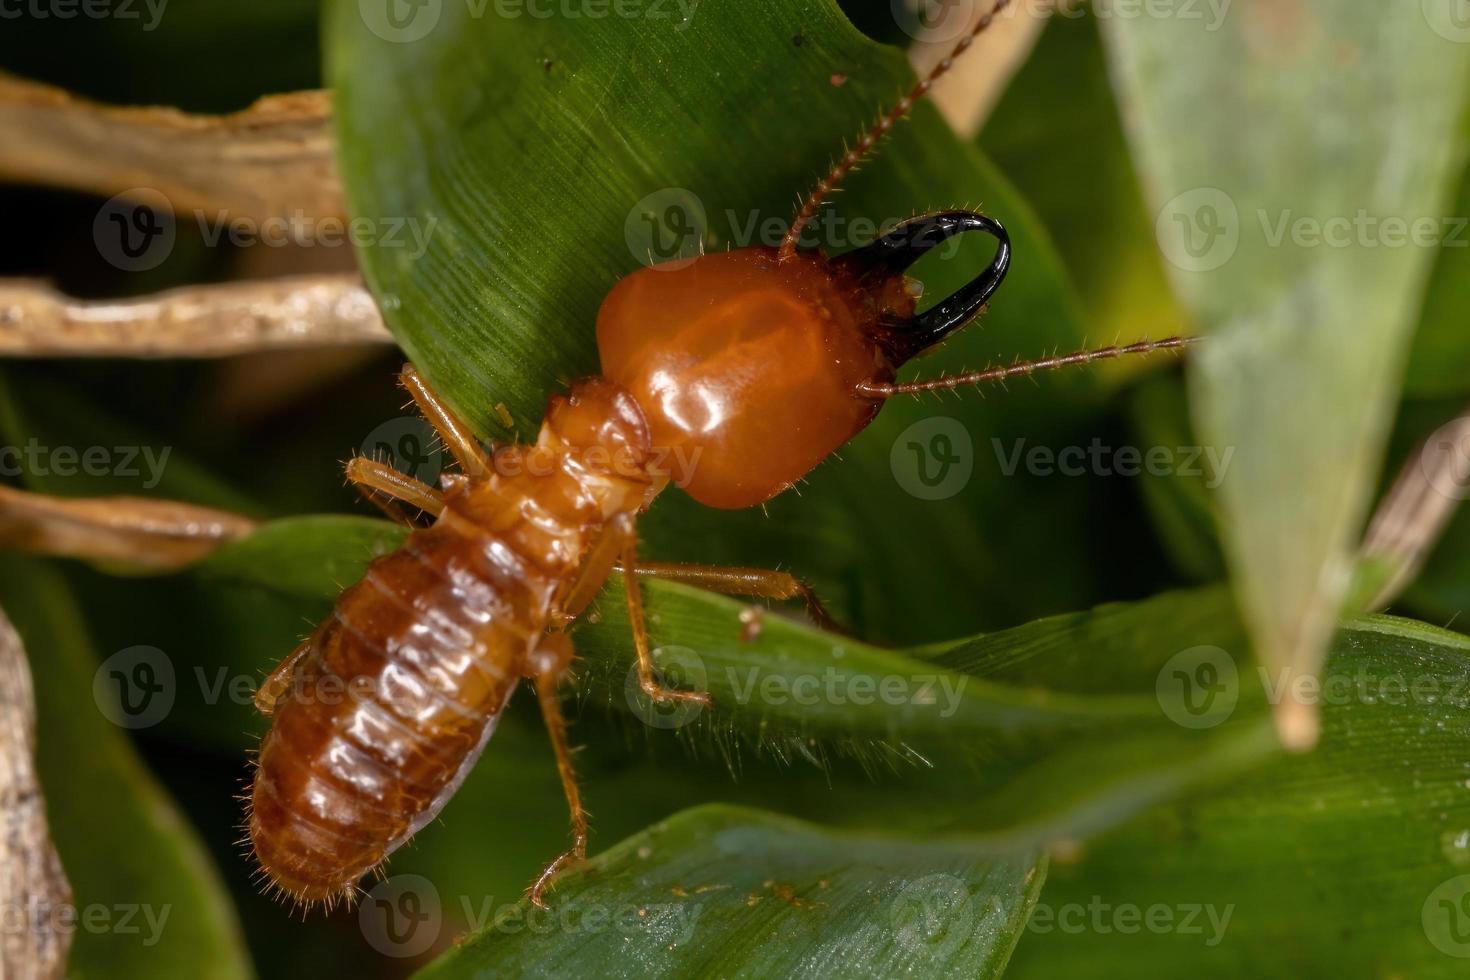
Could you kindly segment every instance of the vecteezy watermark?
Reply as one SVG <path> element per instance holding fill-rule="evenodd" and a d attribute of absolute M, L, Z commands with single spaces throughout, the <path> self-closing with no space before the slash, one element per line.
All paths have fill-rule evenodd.
<path fill-rule="evenodd" d="M 1350 215 L 1300 215 L 1288 208 L 1275 212 L 1259 209 L 1257 216 L 1266 245 L 1272 249 L 1287 244 L 1300 248 L 1367 249 L 1417 247 L 1465 248 L 1470 245 L 1470 235 L 1466 234 L 1470 220 L 1463 216 L 1413 217 L 1375 215 L 1360 207 Z"/>
<path fill-rule="evenodd" d="M 688 188 L 669 187 L 655 191 L 636 202 L 626 215 L 624 227 L 625 241 L 631 255 L 646 266 L 663 271 L 677 271 L 696 261 L 713 240 L 736 249 L 757 246 L 779 248 L 790 228 L 790 215 L 769 215 L 757 210 L 742 212 L 728 208 L 719 217 L 723 222 L 719 236 L 712 234 L 711 218 L 702 200 Z M 804 249 L 821 248 L 831 254 L 868 245 L 908 218 L 877 220 L 862 216 L 850 219 L 834 211 L 822 211 L 803 230 L 798 243 Z M 957 255 L 962 244 L 957 235 L 947 238 L 930 251 L 942 260 Z"/>
<path fill-rule="evenodd" d="M 416 874 L 400 874 L 381 881 L 368 892 L 358 909 L 358 925 L 368 944 L 383 955 L 398 958 L 416 957 L 447 943 L 446 922 L 451 917 L 474 933 L 490 931 L 508 935 L 527 932 L 537 935 L 590 935 L 612 932 L 629 939 L 642 938 L 666 947 L 690 942 L 704 905 L 696 901 L 673 901 L 665 903 L 605 903 L 574 900 L 557 903 L 554 909 L 539 909 L 521 900 L 500 903 L 492 896 L 453 895 L 446 903 L 431 880 Z"/>
<path fill-rule="evenodd" d="M 24 18 L 39 20 L 71 20 L 79 18 L 97 20 L 140 21 L 143 32 L 151 32 L 160 25 L 169 0 L 0 0 L 0 20 L 14 20 Z"/>
<path fill-rule="evenodd" d="M 1422 473 L 1432 488 L 1449 500 L 1470 500 L 1470 417 L 1460 417 L 1440 427 L 1423 443 L 1419 459 Z"/>
<path fill-rule="evenodd" d="M 624 224 L 625 241 L 630 253 L 646 266 L 672 272 L 687 267 L 702 254 L 709 232 L 706 210 L 699 197 L 686 188 L 663 188 L 640 199 L 629 211 Z"/>
<path fill-rule="evenodd" d="M 559 19 L 597 21 L 611 19 L 669 21 L 676 34 L 688 30 L 701 0 L 358 0 L 359 13 L 363 22 L 371 32 L 383 40 L 394 43 L 410 43 L 426 37 L 438 25 L 447 3 L 463 3 L 467 17 L 477 20 L 489 16 L 505 19 L 527 18 L 541 20 Z"/>
<path fill-rule="evenodd" d="M 1240 688 L 1238 673 L 1234 659 L 1221 647 L 1201 645 L 1178 652 L 1167 661 L 1156 676 L 1156 696 L 1163 712 L 1171 720 L 1184 728 L 1201 729 L 1217 726 L 1232 714 L 1239 698 Z"/>
<path fill-rule="evenodd" d="M 1273 671 L 1258 664 L 1256 676 L 1267 703 L 1275 705 L 1289 702 L 1307 705 L 1449 706 L 1458 710 L 1470 709 L 1470 677 L 1411 671 L 1381 671 L 1364 667 L 1345 669 L 1328 665 L 1321 675 L 1296 671 L 1289 667 Z M 1235 658 L 1221 647 L 1202 645 L 1183 650 L 1170 658 L 1156 675 L 1156 696 L 1165 716 L 1183 727 L 1198 729 L 1213 727 L 1229 719 L 1242 693 L 1242 679 Z"/>
<path fill-rule="evenodd" d="M 650 476 L 665 478 L 673 485 L 682 488 L 691 484 L 703 453 L 702 447 L 652 447 L 645 455 L 628 448 L 613 449 L 600 445 L 555 449 L 534 445 L 513 444 L 485 445 L 481 447 L 493 473 L 510 480 L 523 476 L 546 478 L 558 473 L 571 460 L 580 471 L 613 474 L 641 481 Z M 403 416 L 385 421 L 370 432 L 360 445 L 361 456 L 387 463 L 407 476 L 431 485 L 439 478 L 446 460 L 438 435 L 427 421 L 417 416 Z"/>
<path fill-rule="evenodd" d="M 1421 12 L 1426 22 L 1435 33 L 1448 40 L 1459 43 L 1470 43 L 1470 0 L 1421 0 Z"/>
<path fill-rule="evenodd" d="M 1058 932 L 1065 934 L 1131 935 L 1140 934 L 1197 936 L 1205 947 L 1213 948 L 1223 941 L 1235 908 L 1233 902 L 1222 907 L 1209 903 L 1155 903 L 1143 906 L 1132 903 L 1110 903 L 1095 894 L 1085 903 L 1073 902 L 1056 905 L 1040 902 L 1034 907 L 1027 923 L 1027 931 L 1039 934 Z"/>
<path fill-rule="evenodd" d="M 1043 19 L 1049 16 L 1075 18 L 1090 13 L 1100 20 L 1171 20 L 1200 22 L 1205 32 L 1216 32 L 1222 25 L 1234 0 L 1068 0 L 1014 0 L 994 15 L 997 20 L 1020 18 Z M 997 0 L 890 0 L 891 13 L 901 29 L 917 40 L 939 44 L 953 43 L 972 30 L 982 16 L 998 7 Z"/>
<path fill-rule="evenodd" d="M 1430 216 L 1377 215 L 1364 208 L 1339 214 L 1301 214 L 1292 209 L 1257 209 L 1253 215 L 1261 243 L 1267 248 L 1330 249 L 1470 248 L 1470 217 L 1450 215 Z M 1161 209 L 1156 221 L 1156 238 L 1165 259 L 1178 268 L 1190 272 L 1208 272 L 1227 264 L 1237 252 L 1243 230 L 1240 212 L 1233 198 L 1216 187 L 1195 188 L 1176 196 Z"/>
<path fill-rule="evenodd" d="M 1156 239 L 1165 258 L 1179 269 L 1190 272 L 1207 272 L 1221 267 L 1231 259 L 1238 247 L 1241 229 L 1238 211 L 1232 198 L 1219 188 L 1205 187 L 1186 191 L 1176 196 L 1164 205 L 1156 220 Z"/>
<path fill-rule="evenodd" d="M 334 216 L 313 216 L 300 209 L 285 214 L 262 217 L 234 214 L 225 208 L 211 212 L 198 208 L 182 217 L 176 214 L 169 199 L 153 188 L 133 188 L 115 196 L 102 205 L 93 222 L 93 242 L 103 259 L 120 270 L 135 272 L 155 268 L 167 259 L 176 245 L 180 223 L 194 224 L 204 245 L 212 248 L 227 244 L 238 248 L 265 247 L 341 248 L 346 246 L 405 250 L 410 260 L 423 257 L 438 221 L 434 215 L 424 220 L 416 217 L 356 218 L 347 220 Z"/>
<path fill-rule="evenodd" d="M 1448 956 L 1458 958 L 1470 958 L 1470 875 L 1460 875 L 1440 883 L 1426 898 L 1421 909 L 1421 922 L 1425 935 L 1436 949 Z"/>
<path fill-rule="evenodd" d="M 642 675 L 637 663 L 631 666 L 625 679 L 624 695 L 631 712 L 651 728 L 669 730 L 681 728 L 697 719 L 705 706 L 699 701 L 672 699 L 656 700 L 644 691 Z M 697 652 L 687 647 L 670 645 L 654 649 L 652 655 L 655 666 L 655 681 L 661 688 L 702 692 L 708 691 L 708 674 L 703 660 Z"/>
<path fill-rule="evenodd" d="M 136 936 L 141 946 L 151 948 L 160 941 L 172 910 L 172 904 L 157 906 L 146 903 L 89 904 L 79 907 L 70 903 L 28 902 L 0 902 L 0 935 L 70 935 L 80 930 L 89 934 L 121 936 Z"/>
<path fill-rule="evenodd" d="M 15 477 L 24 475 L 69 477 L 81 474 L 95 477 L 144 478 L 142 485 L 144 489 L 154 489 L 161 480 L 172 447 L 124 446 L 47 446 L 33 436 L 22 446 L 0 446 L 0 475 Z"/>
<path fill-rule="evenodd" d="M 782 673 L 758 667 L 741 670 L 726 668 L 725 682 L 733 692 L 733 700 L 740 705 L 788 706 L 865 706 L 880 704 L 892 707 L 932 707 L 939 718 L 950 718 L 957 712 L 968 680 L 966 675 L 939 673 L 874 675 L 841 670 L 829 666 L 819 673 Z"/>
<path fill-rule="evenodd" d="M 950 718 L 959 710 L 968 677 L 944 672 L 876 675 L 843 670 L 831 665 L 818 672 L 789 672 L 758 666 L 743 668 L 727 665 L 719 675 L 728 702 L 744 706 L 775 707 L 858 706 L 881 705 L 932 710 L 939 718 Z M 700 715 L 703 706 L 699 702 L 681 701 L 654 702 L 644 691 L 638 665 L 632 665 L 625 679 L 625 696 L 632 712 L 652 728 L 675 729 L 691 723 Z M 654 651 L 657 683 L 666 688 L 704 692 L 709 691 L 710 672 L 702 657 L 689 647 L 669 646 Z"/>
<path fill-rule="evenodd" d="M 118 651 L 100 664 L 93 677 L 93 696 L 100 712 L 116 725 L 129 729 L 150 728 L 165 719 L 175 703 L 177 688 L 174 666 L 170 658 L 156 646 L 138 645 Z"/>
<path fill-rule="evenodd" d="M 280 248 L 289 246 L 334 248 L 351 245 L 357 248 L 388 248 L 405 250 L 410 261 L 422 258 L 439 219 L 433 215 L 424 220 L 414 217 L 392 217 L 380 219 L 359 217 L 347 220 L 334 216 L 312 216 L 299 208 L 287 215 L 277 215 L 261 218 L 244 215 L 232 215 L 227 209 L 208 213 L 200 209 L 194 212 L 194 218 L 204 243 L 215 248 L 223 242 L 241 248 L 258 246 Z"/>
<path fill-rule="evenodd" d="M 387 878 L 373 887 L 361 902 L 358 912 L 359 927 L 366 941 L 381 954 L 393 957 L 412 957 L 424 954 L 437 942 L 443 929 L 443 914 L 439 893 L 432 881 L 420 875 L 402 874 Z"/>
<path fill-rule="evenodd" d="M 968 485 L 974 470 L 974 447 L 970 434 L 962 422 L 948 416 L 934 416 L 912 424 L 900 433 L 890 449 L 890 469 L 898 485 L 915 498 L 923 500 L 941 500 L 955 496 Z"/>
<path fill-rule="evenodd" d="M 1029 475 L 1044 477 L 1058 475 L 1070 477 L 1095 476 L 1105 477 L 1116 476 L 1133 477 L 1141 475 L 1200 477 L 1209 489 L 1216 489 L 1223 480 L 1236 447 L 1226 447 L 1223 451 L 1211 446 L 1156 446 L 1145 448 L 1130 446 L 1112 446 L 1095 437 L 1087 446 L 1074 445 L 1057 449 L 1047 446 L 1028 446 L 1025 439 L 1017 439 L 1009 450 L 999 438 L 992 438 L 992 446 L 1002 474 L 1008 477 L 1013 476 L 1023 467 Z"/>
<path fill-rule="evenodd" d="M 384 422 L 373 429 L 363 441 L 360 447 L 361 454 L 368 458 L 387 463 L 408 477 L 433 486 L 438 479 L 444 463 L 444 452 L 434 429 L 423 417 L 415 415 L 398 417 Z"/>
<path fill-rule="evenodd" d="M 995 899 L 989 907 L 975 900 L 967 883 L 957 876 L 946 873 L 935 873 L 909 881 L 901 888 L 890 909 L 891 923 L 896 932 L 899 945 L 911 954 L 922 954 L 925 959 L 934 960 L 945 958 L 958 950 L 974 936 L 983 917 L 992 910 L 997 911 Z"/>
<path fill-rule="evenodd" d="M 101 257 L 116 268 L 130 272 L 147 271 L 160 265 L 172 252 L 177 234 L 172 205 L 166 197 L 152 188 L 134 188 L 116 195 L 103 204 L 93 222 L 93 240 Z"/>

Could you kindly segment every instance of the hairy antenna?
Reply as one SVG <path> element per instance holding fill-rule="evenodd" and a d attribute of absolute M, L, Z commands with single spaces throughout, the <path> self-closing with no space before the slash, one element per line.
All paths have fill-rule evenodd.
<path fill-rule="evenodd" d="M 801 234 L 817 213 L 822 204 L 846 177 L 872 150 L 878 141 L 912 110 L 913 105 L 928 92 L 936 80 L 948 72 L 957 60 L 973 43 L 976 37 L 990 26 L 996 16 L 1008 6 L 1011 0 L 995 0 L 994 4 L 960 40 L 947 56 L 943 59 L 905 95 L 869 130 L 844 155 L 812 192 L 797 213 L 779 248 L 778 261 L 784 263 L 795 256 Z"/>
<path fill-rule="evenodd" d="M 903 383 L 864 383 L 857 386 L 857 393 L 865 398 L 884 399 L 899 395 L 946 391 L 985 383 L 1002 382 L 1010 378 L 1123 356 L 1148 354 L 1163 351 L 1176 351 L 1198 341 L 1197 337 L 1176 336 L 1158 340 L 1145 340 L 1126 345 L 1117 345 L 1042 358 L 1036 360 L 932 379 Z"/>

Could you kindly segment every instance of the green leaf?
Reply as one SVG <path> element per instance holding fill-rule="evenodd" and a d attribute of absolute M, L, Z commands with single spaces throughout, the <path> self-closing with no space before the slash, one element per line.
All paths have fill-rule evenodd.
<path fill-rule="evenodd" d="M 688 23 L 652 18 L 474 18 L 462 4 L 445 4 L 429 34 L 398 44 L 366 25 L 356 3 L 336 2 L 328 20 L 328 55 L 335 88 L 344 179 L 355 215 L 368 220 L 411 220 L 431 231 L 425 252 L 381 246 L 362 251 L 364 271 L 394 332 L 419 367 L 483 433 L 498 432 L 496 405 L 508 405 L 523 438 L 537 427 L 548 393 L 597 366 L 593 326 L 603 295 L 649 253 L 640 239 L 644 210 L 695 196 L 709 219 L 705 248 L 759 243 L 759 229 L 789 221 L 794 198 L 811 186 L 879 105 L 895 99 L 910 76 L 902 54 L 862 38 L 829 0 L 702 4 Z M 1095 385 L 1082 373 L 936 407 L 915 401 L 890 404 L 872 427 L 801 487 L 758 512 L 714 513 L 670 492 L 644 522 L 649 552 L 662 558 L 789 567 L 812 580 L 864 634 L 900 643 L 940 639 L 1085 604 L 1106 591 L 1108 576 L 1087 560 L 1086 488 L 1004 471 L 1000 459 L 1021 441 L 1063 437 L 1092 411 Z M 1007 222 L 1018 257 L 1003 296 L 985 319 L 914 370 L 929 373 L 1082 344 L 1081 310 L 1034 215 L 983 157 L 955 139 L 932 109 L 924 105 L 838 197 L 822 240 L 837 251 L 866 239 L 850 222 L 894 222 L 923 209 L 978 203 Z M 974 470 L 946 499 L 924 500 L 904 488 L 915 464 L 906 444 L 924 445 L 930 431 L 906 432 L 920 422 L 964 430 L 961 451 Z M 973 242 L 918 269 L 932 297 L 944 296 L 988 259 L 985 243 Z M 1058 528 L 1056 551 L 1041 560 L 1024 529 L 1043 521 Z M 948 597 L 953 581 L 966 581 L 972 597 L 961 604 Z"/>
<path fill-rule="evenodd" d="M 107 664 L 99 664 L 81 624 L 81 616 L 57 571 L 42 561 L 9 555 L 0 564 L 0 599 L 26 643 L 35 679 L 38 714 L 38 764 L 54 839 L 75 896 L 77 914 L 68 975 L 131 978 L 249 977 L 252 972 L 232 905 L 204 848 L 133 749 L 126 729 L 102 714 L 103 703 L 121 719 L 147 721 L 156 710 L 148 699 L 172 697 L 173 681 L 153 676 L 166 693 L 146 694 L 141 713 L 130 716 L 112 696 Z M 156 651 L 121 651 L 109 662 L 127 678 L 140 665 L 161 666 Z M 135 688 L 127 697 L 137 698 L 144 691 Z"/>
<path fill-rule="evenodd" d="M 619 844 L 558 884 L 553 913 L 538 913 L 525 904 L 505 910 L 479 934 L 419 975 L 428 978 L 596 973 L 606 977 L 743 976 L 891 976 L 908 971 L 999 978 L 1046 876 L 1036 856 L 985 857 L 960 846 L 835 833 L 749 809 L 712 806 L 684 812 Z"/>
<path fill-rule="evenodd" d="M 1381 5 L 1347 10 L 1326 0 L 1305 0 L 1285 16 L 1272 5 L 1238 6 L 1212 31 L 1197 17 L 1110 18 L 1103 27 L 1130 137 L 1159 226 L 1176 294 L 1210 337 L 1191 360 L 1191 396 L 1203 441 L 1239 450 L 1219 492 L 1225 551 L 1258 654 L 1267 666 L 1313 673 L 1320 664 L 1349 583 L 1352 557 L 1377 473 L 1422 285 L 1434 252 L 1422 246 L 1384 247 L 1381 224 L 1365 232 L 1355 220 L 1360 212 L 1377 222 L 1442 215 L 1458 167 L 1447 138 L 1458 126 L 1466 84 L 1467 47 L 1441 36 L 1451 4 L 1434 0 L 1420 17 Z M 1277 713 L 1284 741 L 1300 749 L 1315 739 L 1315 716 L 1290 700 Z M 1318 222 L 1333 244 L 1301 234 L 1297 221 Z"/>
<path fill-rule="evenodd" d="M 1121 974 L 1141 978 L 1326 977 L 1462 977 L 1470 944 L 1461 900 L 1470 881 L 1470 640 L 1405 620 L 1374 617 L 1350 625 L 1324 670 L 1321 690 L 1323 733 L 1319 749 L 1307 756 L 1282 758 L 1223 793 L 1159 808 L 1089 845 L 1075 863 L 1053 862 L 1047 887 L 1008 976 L 1020 979 Z M 1151 908 L 1158 926 L 1145 926 Z"/>
<path fill-rule="evenodd" d="M 1244 663 L 1244 640 L 1223 591 L 1184 593 L 1060 617 L 939 647 L 891 650 L 824 633 L 773 612 L 766 615 L 758 637 L 745 639 L 741 602 L 686 587 L 652 581 L 645 595 L 656 660 L 671 681 L 710 691 L 714 709 L 667 711 L 648 704 L 632 681 L 633 651 L 621 591 L 610 585 L 574 633 L 583 703 L 580 737 L 596 742 L 644 741 L 653 749 L 676 740 L 737 769 L 806 760 L 817 765 L 804 778 L 835 782 L 836 792 L 812 798 L 857 825 L 891 825 L 895 819 L 886 795 L 871 792 L 875 773 L 904 786 L 910 799 L 930 801 L 903 817 L 905 827 L 964 834 L 1002 852 L 1089 833 L 1154 802 L 1228 776 L 1271 752 L 1259 686 L 1245 677 L 1230 704 L 1230 725 L 1180 726 L 1183 693 L 1159 689 L 1159 676 L 1177 654 L 1209 645 Z M 320 610 L 397 531 L 382 523 L 303 519 L 269 525 L 197 567 L 198 581 L 297 596 L 303 610 Z M 280 567 L 313 567 L 312 549 L 336 563 L 332 578 L 315 577 L 315 600 Z M 729 793 L 720 766 L 683 805 L 699 802 L 703 793 Z M 279 637 L 276 659 L 287 654 L 303 627 Z M 223 623 L 195 628 L 228 635 L 234 626 Z M 234 665 L 237 672 L 268 669 L 258 661 Z"/>

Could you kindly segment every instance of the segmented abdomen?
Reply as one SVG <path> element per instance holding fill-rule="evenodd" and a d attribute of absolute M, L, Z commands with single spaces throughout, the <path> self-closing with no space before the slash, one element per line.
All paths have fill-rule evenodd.
<path fill-rule="evenodd" d="M 504 542 L 450 516 L 429 529 L 414 532 L 400 550 L 374 561 L 363 579 L 340 596 L 332 616 L 315 631 L 288 694 L 277 704 L 273 726 L 261 745 L 253 788 L 249 828 L 256 856 L 272 883 L 301 902 L 330 901 L 349 892 L 356 882 L 436 815 L 476 759 L 544 629 L 557 578 Z"/>

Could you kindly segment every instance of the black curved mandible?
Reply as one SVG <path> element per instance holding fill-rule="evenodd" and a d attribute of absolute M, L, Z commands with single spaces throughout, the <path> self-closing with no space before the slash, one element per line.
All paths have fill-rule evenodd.
<path fill-rule="evenodd" d="M 955 210 L 926 214 L 906 221 L 869 245 L 842 256 L 838 261 L 854 269 L 866 282 L 901 274 L 928 252 L 950 238 L 970 231 L 982 231 L 997 239 L 997 251 L 990 265 L 976 278 L 923 313 L 905 321 L 887 324 L 890 334 L 884 338 L 892 354 L 899 363 L 938 343 L 974 318 L 1002 283 L 1009 269 L 1011 251 L 1008 235 L 1001 223 L 994 218 L 974 212 Z"/>

